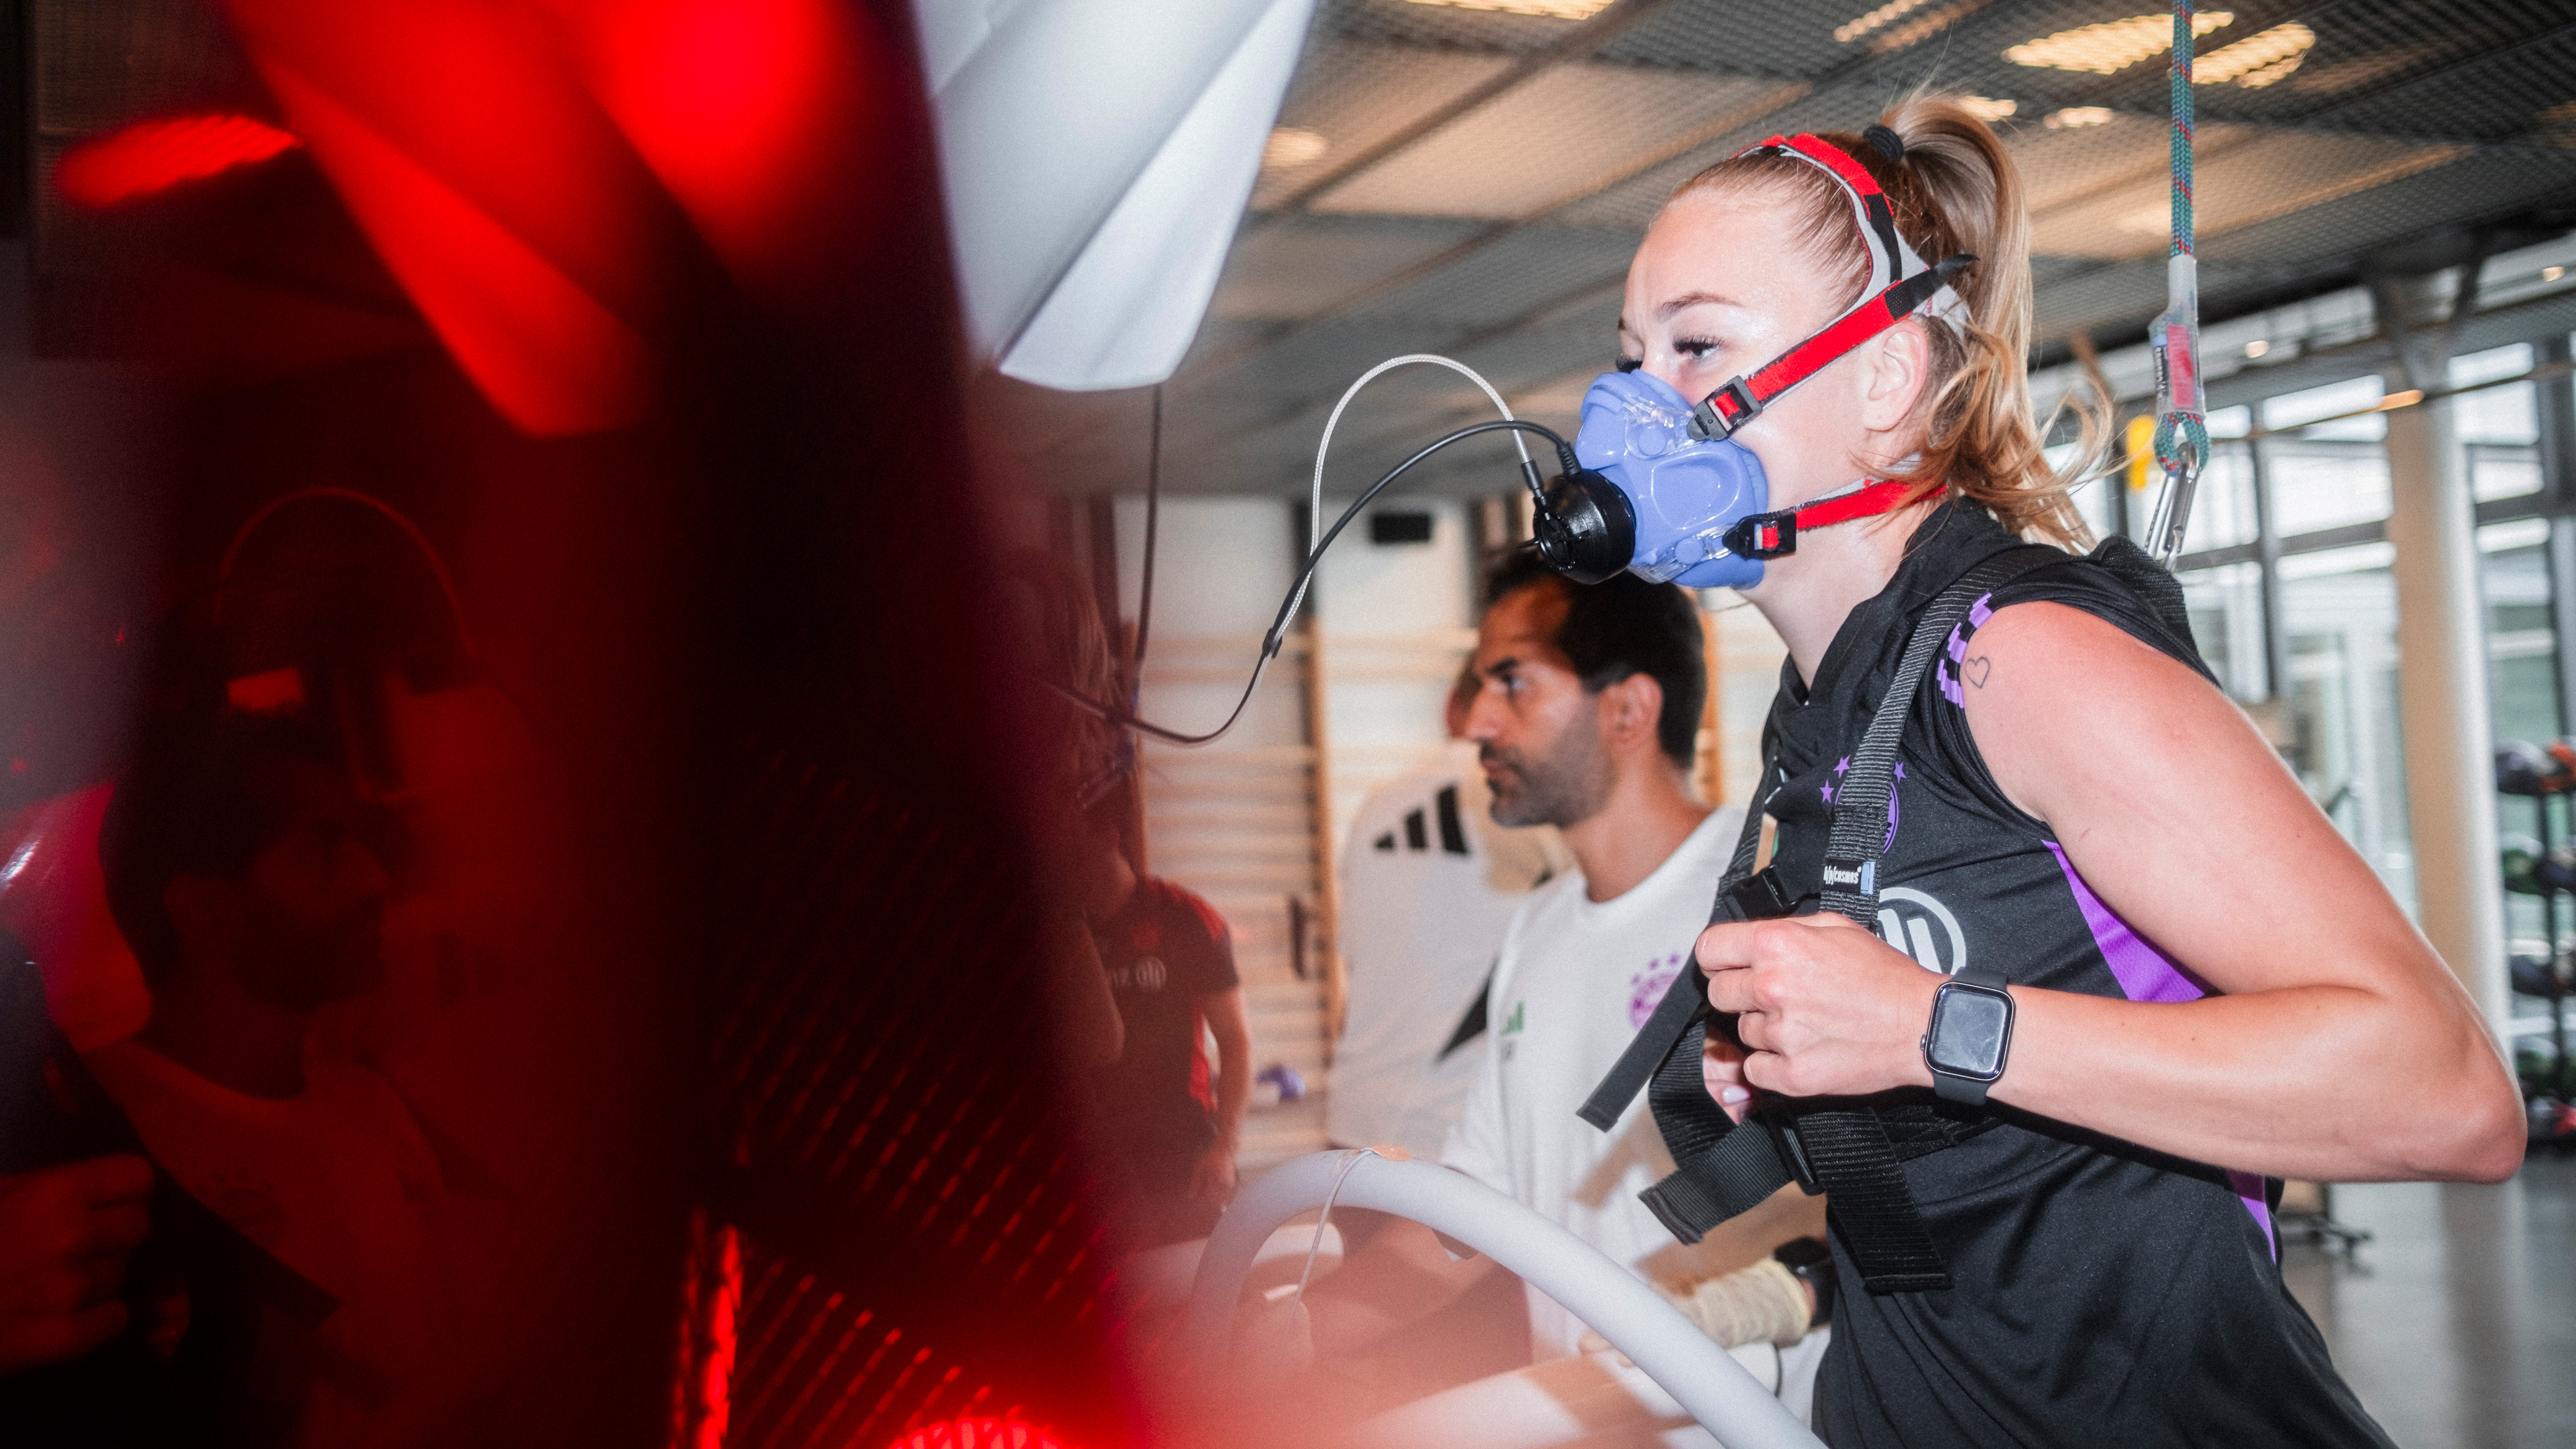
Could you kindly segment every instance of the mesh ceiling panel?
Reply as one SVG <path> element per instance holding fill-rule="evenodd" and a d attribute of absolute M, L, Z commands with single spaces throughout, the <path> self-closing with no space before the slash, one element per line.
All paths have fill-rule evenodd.
<path fill-rule="evenodd" d="M 1864 47 L 1834 39 L 1835 28 L 1874 7 L 1866 0 L 1844 0 L 1840 3 L 1766 4 L 1741 0 L 1678 0 L 1601 49 L 1602 59 L 1635 66 L 1683 68 L 1722 74 L 1814 79 L 1868 52 Z M 1908 17 L 1936 10 L 1957 0 L 1924 0 Z"/>
<path fill-rule="evenodd" d="M 1482 227 L 1475 222 L 1382 215 L 1350 216 L 1302 214 L 1280 216 L 1249 226 L 1236 245 L 1210 312 L 1219 322 L 1258 319 L 1290 320 L 1311 316 L 1476 234 Z"/>
<path fill-rule="evenodd" d="M 2044 227 L 2055 213 L 2113 189 L 2144 184 L 2163 189 L 2169 176 L 2169 128 L 2162 119 L 2115 114 L 2101 123 L 2054 129 L 2041 125 L 2018 125 L 2006 133 L 2025 186 L 2025 198 L 2036 226 Z M 2204 125 L 2198 134 L 2198 154 L 2208 158 L 2251 139 L 2255 133 L 2248 128 Z"/>
<path fill-rule="evenodd" d="M 2445 145 L 2429 146 L 2376 137 L 2275 131 L 2258 134 L 2207 158 L 2196 170 L 2196 228 L 2206 253 L 2229 231 L 2375 187 L 2455 159 L 2465 148 Z M 2170 239 L 2171 189 L 2164 174 L 2154 174 L 2054 209 L 2034 222 L 2033 249 L 2046 254 L 2119 258 L 2164 253 Z"/>
<path fill-rule="evenodd" d="M 1582 195 L 1684 145 L 1770 88 L 1762 82 L 1589 63 L 1557 66 L 1436 131 L 1405 151 L 1322 195 L 1314 204 L 1322 210 L 1511 218 L 1543 211 L 1563 199 Z"/>
<path fill-rule="evenodd" d="M 1536 52 L 1559 43 L 1577 21 L 1517 14 L 1497 9 L 1475 9 L 1453 4 L 1417 3 L 1413 0 L 1325 0 L 1319 8 L 1319 25 L 1351 38 L 1429 48 L 1516 53 Z"/>
<path fill-rule="evenodd" d="M 1325 36 L 1312 43 L 1282 110 L 1278 125 L 1305 134 L 1275 143 L 1252 199 L 1256 209 L 1270 206 L 1508 68 L 1510 57 L 1365 43 Z"/>
<path fill-rule="evenodd" d="M 1499 323 L 1556 304 L 1568 294 L 1623 274 L 1636 243 L 1633 234 L 1550 226 L 1525 228 L 1379 300 L 1370 310 L 1373 316 L 1464 332 Z"/>
<path fill-rule="evenodd" d="M 2546 124 L 2545 116 L 2568 99 L 2571 76 L 2576 76 L 2576 18 L 2567 18 L 2555 31 L 2520 36 L 2494 52 L 2466 59 L 2444 72 L 2403 82 L 2364 96 L 2316 117 L 2316 123 L 2342 128 L 2498 142 L 2520 138 Z"/>

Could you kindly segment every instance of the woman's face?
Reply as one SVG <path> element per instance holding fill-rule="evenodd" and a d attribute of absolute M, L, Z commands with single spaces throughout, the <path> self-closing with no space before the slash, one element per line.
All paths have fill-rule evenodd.
<path fill-rule="evenodd" d="M 1738 375 L 1749 374 L 1839 315 L 1850 301 L 1851 279 L 1830 273 L 1797 241 L 1794 209 L 1770 191 L 1755 189 L 1725 193 L 1695 192 L 1674 200 L 1654 222 L 1629 271 L 1619 334 L 1621 353 L 1695 402 Z M 1843 356 L 1781 398 L 1734 436 L 1762 460 L 1774 510 L 1829 493 L 1904 455 L 1901 429 L 1920 383 L 1889 375 L 1889 352 L 1920 349 L 1919 325 L 1910 321 Z"/>

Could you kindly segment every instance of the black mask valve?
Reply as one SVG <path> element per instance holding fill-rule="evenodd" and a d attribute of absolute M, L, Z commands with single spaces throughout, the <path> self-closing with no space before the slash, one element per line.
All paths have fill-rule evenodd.
<path fill-rule="evenodd" d="M 1628 568 L 1635 550 L 1636 526 L 1632 505 L 1626 495 L 1600 472 L 1573 468 L 1550 483 L 1534 521 L 1535 544 L 1540 557 L 1549 567 L 1581 584 L 1597 584 Z"/>

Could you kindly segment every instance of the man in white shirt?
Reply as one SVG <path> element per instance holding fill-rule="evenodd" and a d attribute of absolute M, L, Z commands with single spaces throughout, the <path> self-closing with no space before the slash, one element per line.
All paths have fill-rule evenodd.
<path fill-rule="evenodd" d="M 1758 1296 L 1783 1273 L 1763 1263 L 1778 1244 L 1823 1233 L 1822 1201 L 1791 1192 L 1722 1226 L 1695 1248 L 1678 1244 L 1636 1196 L 1673 1168 L 1642 1098 L 1608 1134 L 1580 1122 L 1574 1111 L 1663 995 L 1703 925 L 1742 818 L 1737 809 L 1712 810 L 1694 795 L 1688 777 L 1706 683 L 1697 611 L 1686 592 L 1623 575 L 1590 588 L 1566 583 L 1525 553 L 1506 558 L 1491 581 L 1474 664 L 1483 682 L 1466 727 L 1482 758 L 1498 824 L 1558 826 L 1577 864 L 1526 899 L 1507 934 L 1489 991 L 1491 1046 L 1440 1160 L 1561 1224 L 1674 1299 Z M 1364 1273 L 1358 1258 L 1311 1294 L 1317 1349 L 1330 1356 L 1386 1345 L 1464 1289 L 1480 1264 L 1451 1264 L 1425 1232 L 1382 1233 Z M 1756 1338 L 1737 1347 L 1740 1361 L 1802 1401 L 1820 1342 L 1799 1343 L 1808 1325 L 1795 1297 L 1785 1315 L 1755 1313 Z M 1527 1291 L 1532 1357 L 1542 1366 L 1583 1355 L 1584 1325 L 1534 1289 Z M 1650 1384 L 1630 1381 L 1640 1442 L 1708 1443 Z M 1598 1374 L 1637 1376 L 1594 1354 Z M 1798 1345 L 1783 1363 L 1772 1342 Z"/>
<path fill-rule="evenodd" d="M 1398 1146 L 1416 1157 L 1436 1158 L 1461 1109 L 1491 1037 L 1486 986 L 1514 911 L 1532 888 L 1572 867 L 1572 858 L 1551 826 L 1505 827 L 1493 822 L 1477 744 L 1465 738 L 1468 712 L 1483 685 L 1470 660 L 1445 709 L 1449 741 L 1432 756 L 1371 792 L 1355 816 L 1341 866 L 1340 946 L 1349 971 L 1343 1022 L 1335 1047 L 1325 1102 L 1327 1138 L 1339 1146 Z"/>

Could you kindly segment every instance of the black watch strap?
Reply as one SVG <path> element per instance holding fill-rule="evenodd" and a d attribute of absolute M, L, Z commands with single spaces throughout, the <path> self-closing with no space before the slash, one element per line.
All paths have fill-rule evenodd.
<path fill-rule="evenodd" d="M 1816 1238 L 1799 1238 L 1779 1247 L 1772 1256 L 1807 1285 L 1815 1297 L 1810 1320 L 1810 1331 L 1829 1325 L 1832 1319 L 1838 1282 L 1837 1271 L 1829 1246 Z"/>
<path fill-rule="evenodd" d="M 1925 1037 L 1925 1059 L 1932 1072 L 1936 1095 L 1944 1101 L 1975 1107 L 1984 1106 L 1992 1081 L 1998 1079 L 2009 1058 L 2011 1007 L 2004 974 L 1984 967 L 1967 967 L 1955 972 L 1936 995 L 1933 1022 L 1941 1021 L 1941 997 L 1958 987 L 1991 992 L 2004 998 L 2006 1005 L 2004 1036 L 1995 1064 L 1995 1077 L 1988 1078 L 1967 1077 L 1943 1070 L 1935 1058 L 1930 1030 Z"/>

